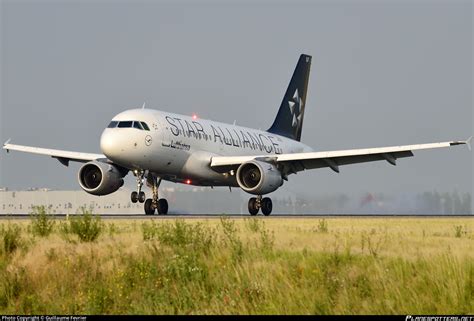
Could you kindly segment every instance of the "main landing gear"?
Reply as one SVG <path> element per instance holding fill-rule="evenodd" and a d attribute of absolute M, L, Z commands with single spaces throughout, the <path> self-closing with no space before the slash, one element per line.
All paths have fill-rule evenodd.
<path fill-rule="evenodd" d="M 156 209 L 158 213 L 164 215 L 168 213 L 168 203 L 166 199 L 159 199 L 158 192 L 158 188 L 161 183 L 162 179 L 157 180 L 157 177 L 149 173 L 147 181 L 152 185 L 153 196 L 152 199 L 146 199 L 144 206 L 146 216 L 147 215 L 154 215 Z"/>
<path fill-rule="evenodd" d="M 248 204 L 248 208 L 250 215 L 254 216 L 258 214 L 259 210 L 260 209 L 261 209 L 263 214 L 266 216 L 270 215 L 272 211 L 272 203 L 271 199 L 267 197 L 263 198 L 260 194 L 259 196 L 250 198 Z"/>

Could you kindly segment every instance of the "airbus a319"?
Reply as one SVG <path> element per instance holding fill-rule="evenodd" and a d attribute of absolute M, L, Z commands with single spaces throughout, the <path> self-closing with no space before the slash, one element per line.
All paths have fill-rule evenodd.
<path fill-rule="evenodd" d="M 158 188 L 163 180 L 197 186 L 220 186 L 237 187 L 252 195 L 248 202 L 248 210 L 251 215 L 257 215 L 260 210 L 265 215 L 270 215 L 273 207 L 271 199 L 263 196 L 280 188 L 290 175 L 306 170 L 327 167 L 339 174 L 339 166 L 383 160 L 395 166 L 397 159 L 413 156 L 413 151 L 417 150 L 438 148 L 469 143 L 469 140 L 387 147 L 331 151 L 316 151 L 301 142 L 302 131 L 311 63 L 311 55 L 301 55 L 273 123 L 268 130 L 264 131 L 156 110 L 143 108 L 127 110 L 115 116 L 100 137 L 100 147 L 103 154 L 94 154 L 16 145 L 6 142 L 3 149 L 51 156 L 67 166 L 72 161 L 84 163 L 79 170 L 78 179 L 80 187 L 88 193 L 99 196 L 113 193 L 123 186 L 125 176 L 131 171 L 136 178 L 137 190 L 132 192 L 130 198 L 132 202 L 144 203 L 145 214 L 168 214 L 168 200 L 159 197 Z M 144 183 L 151 188 L 152 196 L 147 199 L 143 190 Z"/>

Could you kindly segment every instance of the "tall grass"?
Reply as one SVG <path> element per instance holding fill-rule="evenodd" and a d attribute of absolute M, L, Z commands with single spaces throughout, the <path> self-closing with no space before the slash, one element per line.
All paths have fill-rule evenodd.
<path fill-rule="evenodd" d="M 332 221 L 330 231 L 314 234 L 314 227 L 321 223 L 317 221 L 289 223 L 285 221 L 254 218 L 243 220 L 221 218 L 217 220 L 196 221 L 148 219 L 138 225 L 138 229 L 131 223 L 123 220 L 101 225 L 110 233 L 99 233 L 95 242 L 71 242 L 65 239 L 61 226 L 71 227 L 69 222 L 60 222 L 48 238 L 41 238 L 23 249 L 23 241 L 18 243 L 16 250 L 2 250 L 0 254 L 0 313 L 31 314 L 199 314 L 399 314 L 469 314 L 474 312 L 473 298 L 474 288 L 474 262 L 472 252 L 460 253 L 443 248 L 433 252 L 433 242 L 442 237 L 443 243 L 473 246 L 474 237 L 467 226 L 461 240 L 452 233 L 452 225 L 438 228 L 424 222 L 422 226 L 425 236 L 413 234 L 413 223 L 401 223 L 401 229 L 389 229 L 391 222 L 367 229 L 364 222 L 353 220 L 349 229 L 337 228 L 339 221 Z M 7 230 L 18 240 L 29 239 L 31 232 L 17 224 L 2 224 L 2 241 Z M 410 256 L 401 255 L 397 251 L 407 236 L 415 248 Z M 319 248 L 310 243 L 315 237 Z M 471 226 L 471 222 L 455 224 Z M 443 236 L 432 236 L 440 232 Z"/>
<path fill-rule="evenodd" d="M 211 229 L 204 227 L 201 223 L 193 224 L 188 224 L 183 220 L 177 219 L 172 223 L 156 224 L 154 221 L 142 223 L 142 232 L 143 240 L 147 241 L 151 241 L 155 240 L 164 246 L 168 246 L 173 249 L 180 252 L 186 251 L 195 252 L 201 252 L 208 253 L 213 247 L 215 240 L 215 232 Z"/>

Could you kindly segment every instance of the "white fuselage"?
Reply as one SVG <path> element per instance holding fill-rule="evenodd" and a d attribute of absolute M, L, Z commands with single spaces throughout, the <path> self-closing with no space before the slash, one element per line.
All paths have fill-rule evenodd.
<path fill-rule="evenodd" d="M 171 113 L 148 109 L 134 109 L 125 111 L 115 116 L 111 121 L 136 121 L 145 122 L 148 126 L 149 130 L 134 128 L 106 128 L 102 134 L 100 143 L 103 154 L 115 163 L 131 170 L 147 170 L 166 180 L 196 185 L 215 186 L 238 186 L 235 176 L 216 172 L 209 167 L 212 156 L 233 156 L 256 155 L 268 156 L 276 154 L 308 152 L 314 151 L 311 148 L 299 142 L 285 137 L 254 129 Z"/>

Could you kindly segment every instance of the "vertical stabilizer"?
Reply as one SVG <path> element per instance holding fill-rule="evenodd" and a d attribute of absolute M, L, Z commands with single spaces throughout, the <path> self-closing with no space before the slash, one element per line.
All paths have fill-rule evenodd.
<path fill-rule="evenodd" d="M 281 104 L 277 115 L 272 125 L 268 130 L 268 132 L 284 136 L 295 140 L 300 141 L 301 137 L 307 91 L 308 86 L 311 62 L 311 56 L 303 54 L 300 57 L 288 87 Z"/>

